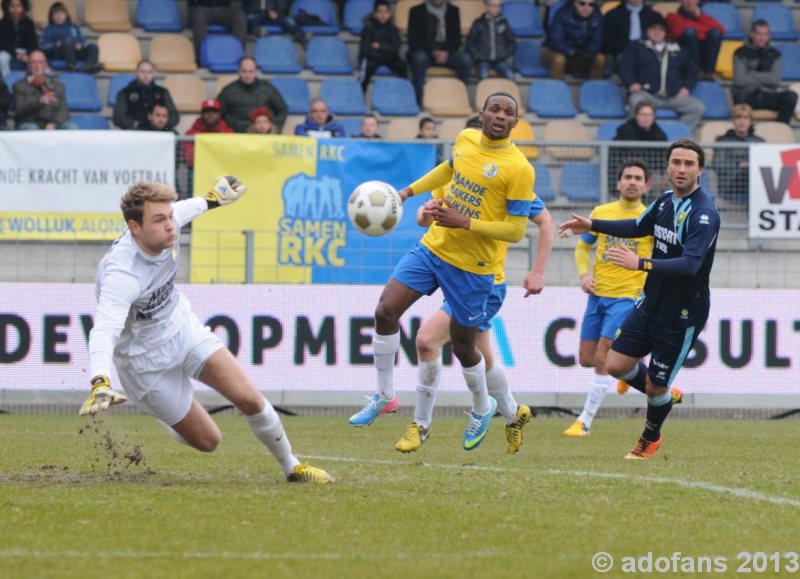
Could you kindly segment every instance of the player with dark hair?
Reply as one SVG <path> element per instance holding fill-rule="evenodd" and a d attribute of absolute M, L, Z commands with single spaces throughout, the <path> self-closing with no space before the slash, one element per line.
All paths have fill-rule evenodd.
<path fill-rule="evenodd" d="M 533 167 L 508 137 L 518 120 L 518 107 L 514 97 L 505 93 L 496 93 L 488 97 L 480 114 L 483 122 L 482 133 L 466 128 L 457 137 L 452 158 L 440 164 L 424 176 L 399 192 L 402 199 L 449 184 L 443 199 L 426 204 L 425 212 L 432 218 L 432 224 L 422 239 L 401 259 L 384 289 L 375 312 L 376 326 L 373 338 L 374 360 L 378 375 L 377 393 L 370 397 L 362 410 L 351 417 L 349 423 L 355 426 L 370 425 L 380 414 L 396 411 L 398 404 L 392 379 L 394 361 L 400 343 L 399 319 L 407 309 L 423 295 L 429 295 L 440 287 L 452 310 L 450 333 L 454 354 L 461 364 L 466 383 L 473 396 L 471 411 L 463 442 L 464 450 L 475 449 L 484 439 L 498 402 L 487 394 L 485 359 L 476 347 L 477 329 L 484 320 L 486 305 L 494 284 L 494 272 L 502 242 L 516 243 L 524 236 L 531 205 L 535 197 Z"/>
<path fill-rule="evenodd" d="M 220 178 L 205 196 L 176 202 L 177 195 L 172 188 L 154 183 L 137 183 L 122 197 L 121 206 L 128 228 L 114 243 L 99 264 L 96 278 L 97 316 L 89 340 L 89 366 L 92 390 L 80 411 L 81 415 L 93 415 L 111 405 L 123 403 L 130 397 L 142 409 L 156 418 L 176 440 L 203 452 L 214 452 L 221 440 L 221 433 L 207 411 L 194 398 L 190 377 L 201 381 L 232 402 L 245 416 L 254 434 L 274 456 L 290 482 L 328 483 L 333 479 L 325 471 L 301 463 L 293 453 L 279 416 L 269 402 L 258 392 L 232 354 L 208 328 L 203 326 L 191 309 L 187 299 L 176 288 L 175 279 L 179 266 L 180 246 L 178 240 L 181 227 L 210 209 L 237 201 L 247 189 L 233 176 Z M 127 396 L 112 391 L 109 378 L 113 361 Z"/>
<path fill-rule="evenodd" d="M 644 430 L 636 446 L 624 457 L 630 459 L 650 459 L 662 443 L 661 428 L 674 404 L 669 389 L 707 320 L 710 306 L 709 276 L 713 263 L 720 224 L 719 214 L 711 198 L 699 185 L 705 162 L 704 150 L 692 139 L 678 139 L 667 150 L 667 176 L 673 187 L 657 198 L 638 219 L 610 221 L 591 219 L 576 214 L 558 227 L 562 237 L 594 231 L 622 238 L 633 238 L 654 235 L 654 246 L 652 258 L 641 258 L 624 245 L 609 249 L 607 253 L 611 263 L 629 270 L 648 272 L 643 295 L 617 332 L 606 363 L 607 372 L 649 396 Z M 651 354 L 649 369 L 640 359 Z"/>

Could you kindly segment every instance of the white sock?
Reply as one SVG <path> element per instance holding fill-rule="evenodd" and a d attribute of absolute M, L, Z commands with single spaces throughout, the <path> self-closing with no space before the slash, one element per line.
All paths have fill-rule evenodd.
<path fill-rule="evenodd" d="M 270 403 L 265 398 L 265 408 L 261 413 L 246 417 L 251 429 L 256 437 L 266 446 L 278 462 L 286 475 L 290 474 L 300 462 L 292 452 L 291 446 L 282 424 L 280 418 Z"/>
<path fill-rule="evenodd" d="M 479 363 L 472 367 L 468 368 L 461 367 L 468 389 L 472 392 L 473 400 L 472 411 L 477 414 L 484 415 L 489 411 L 490 407 L 486 379 L 485 362 L 482 356 Z"/>
<path fill-rule="evenodd" d="M 517 403 L 510 390 L 507 377 L 503 367 L 496 361 L 494 366 L 486 372 L 486 378 L 488 393 L 497 400 L 497 409 L 505 419 L 507 424 L 511 424 L 515 420 L 517 409 Z"/>
<path fill-rule="evenodd" d="M 415 403 L 414 418 L 414 422 L 426 429 L 430 427 L 432 420 L 432 416 L 439 387 L 441 374 L 441 364 L 439 358 L 429 362 L 420 361 L 417 374 L 416 398 Z"/>
<path fill-rule="evenodd" d="M 393 373 L 395 357 L 399 349 L 400 341 L 400 334 L 399 331 L 397 333 L 388 335 L 373 334 L 373 347 L 374 363 L 378 376 L 378 382 L 377 389 L 382 398 L 388 400 L 394 398 L 395 394 L 393 386 Z"/>
<path fill-rule="evenodd" d="M 160 419 L 156 419 L 158 423 L 160 423 L 175 440 L 184 445 L 191 446 L 186 439 L 173 428 L 169 425 Z"/>
<path fill-rule="evenodd" d="M 585 425 L 587 429 L 591 426 L 592 422 L 595 417 L 612 382 L 612 377 L 609 375 L 603 375 L 593 374 L 588 390 L 587 397 L 584 408 L 578 419 Z"/>

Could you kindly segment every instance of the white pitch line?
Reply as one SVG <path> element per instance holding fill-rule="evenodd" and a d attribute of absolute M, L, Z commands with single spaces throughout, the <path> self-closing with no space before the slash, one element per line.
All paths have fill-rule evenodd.
<path fill-rule="evenodd" d="M 796 499 L 770 495 L 748 489 L 737 487 L 731 487 L 700 481 L 690 481 L 682 479 L 652 476 L 640 476 L 618 473 L 555 469 L 545 469 L 529 471 L 528 472 L 552 475 L 561 475 L 624 480 L 634 482 L 676 485 L 685 488 L 694 489 L 735 496 L 740 498 L 800 508 L 800 499 Z M 421 462 L 422 466 L 433 468 L 452 469 L 463 469 L 481 471 L 507 472 L 514 471 L 522 473 L 522 469 L 514 469 L 473 465 L 465 465 Z M 303 455 L 307 458 L 337 462 L 345 462 L 403 466 L 410 464 L 395 461 L 383 460 L 359 459 L 348 457 L 318 456 Z"/>

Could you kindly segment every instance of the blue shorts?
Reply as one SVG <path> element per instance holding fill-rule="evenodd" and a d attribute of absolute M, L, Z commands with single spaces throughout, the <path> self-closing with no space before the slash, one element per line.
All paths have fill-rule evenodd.
<path fill-rule="evenodd" d="M 669 325 L 642 312 L 638 308 L 634 308 L 622 324 L 612 345 L 612 349 L 621 354 L 635 358 L 641 358 L 648 354 L 651 356 L 648 373 L 653 383 L 658 386 L 669 387 L 683 364 L 705 323 L 704 319 L 700 325 L 689 326 L 681 325 Z"/>
<path fill-rule="evenodd" d="M 507 282 L 493 285 L 491 293 L 487 301 L 485 310 L 486 314 L 484 319 L 479 326 L 479 332 L 485 332 L 491 329 L 492 325 L 491 321 L 501 308 L 505 299 L 507 291 Z M 452 309 L 446 300 L 440 308 L 445 313 L 452 317 Z"/>
<path fill-rule="evenodd" d="M 613 340 L 617 330 L 633 308 L 635 304 L 635 300 L 631 298 L 612 298 L 590 295 L 581 326 L 581 340 L 596 341 L 601 337 Z"/>
<path fill-rule="evenodd" d="M 493 287 L 494 274 L 476 274 L 463 270 L 445 262 L 420 243 L 416 243 L 412 248 L 399 262 L 392 273 L 391 278 L 422 294 L 431 295 L 437 288 L 441 288 L 446 301 L 452 306 L 452 318 L 459 324 L 465 327 L 479 326 L 486 317 L 486 304 Z"/>

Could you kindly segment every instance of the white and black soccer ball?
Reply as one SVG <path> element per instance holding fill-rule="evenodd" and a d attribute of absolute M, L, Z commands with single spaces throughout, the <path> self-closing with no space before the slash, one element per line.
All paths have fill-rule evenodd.
<path fill-rule="evenodd" d="M 398 224 L 402 217 L 403 207 L 401 198 L 397 191 L 389 184 L 379 181 L 368 181 L 359 185 L 350 196 L 348 204 L 348 215 L 351 222 L 360 232 L 370 236 L 380 236 L 389 232 Z"/>

